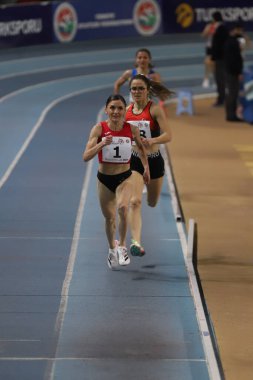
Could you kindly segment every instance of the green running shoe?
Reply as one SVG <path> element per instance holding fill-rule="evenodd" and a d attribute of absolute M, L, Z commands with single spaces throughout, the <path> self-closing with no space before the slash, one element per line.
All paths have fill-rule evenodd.
<path fill-rule="evenodd" d="M 132 256 L 137 256 L 141 257 L 145 255 L 145 251 L 144 249 L 137 241 L 133 240 L 132 239 L 132 244 L 130 246 L 130 252 Z"/>

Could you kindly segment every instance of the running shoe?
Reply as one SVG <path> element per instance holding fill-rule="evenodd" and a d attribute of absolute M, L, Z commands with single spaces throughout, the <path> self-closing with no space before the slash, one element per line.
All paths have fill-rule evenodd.
<path fill-rule="evenodd" d="M 119 263 L 117 251 L 118 247 L 118 242 L 119 241 L 115 240 L 116 247 L 114 249 L 110 249 L 109 247 L 109 252 L 107 260 L 108 267 L 111 269 L 113 269 L 118 266 Z"/>
<path fill-rule="evenodd" d="M 202 87 L 205 88 L 209 88 L 210 86 L 210 84 L 209 79 L 205 78 L 202 83 Z"/>
<path fill-rule="evenodd" d="M 132 256 L 140 256 L 140 257 L 145 255 L 145 251 L 144 249 L 137 241 L 133 240 L 132 239 L 132 243 L 130 247 L 130 252 Z"/>
<path fill-rule="evenodd" d="M 118 259 L 119 265 L 124 266 L 130 264 L 130 259 L 127 253 L 127 248 L 122 246 L 118 246 Z"/>

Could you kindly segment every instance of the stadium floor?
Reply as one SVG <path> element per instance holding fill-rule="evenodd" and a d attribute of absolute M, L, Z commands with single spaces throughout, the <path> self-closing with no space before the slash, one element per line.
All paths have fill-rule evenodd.
<path fill-rule="evenodd" d="M 85 269 L 87 262 L 80 260 L 80 271 L 76 271 L 71 290 L 73 296 L 84 295 L 82 286 L 89 295 L 93 292 L 100 297 L 101 303 L 75 303 L 75 296 L 71 300 L 72 313 L 66 318 L 67 328 L 55 345 L 54 337 L 47 336 L 53 324 L 71 245 L 71 227 L 75 218 L 78 196 L 82 183 L 82 166 L 75 167 L 76 158 L 70 161 L 66 159 L 64 150 L 57 151 L 58 146 L 68 147 L 68 154 L 79 154 L 85 141 L 81 121 L 92 122 L 110 89 L 109 84 L 125 66 L 130 66 L 136 47 L 143 46 L 144 40 L 129 41 L 122 48 L 119 59 L 112 55 L 119 47 L 116 43 L 102 48 L 111 50 L 102 66 L 100 46 L 93 47 L 86 44 L 67 48 L 67 55 L 62 46 L 52 52 L 52 47 L 36 47 L 22 50 L 21 56 L 14 50 L 6 51 L 2 60 L 0 80 L 2 118 L 11 129 L 8 137 L 1 132 L 2 139 L 0 172 L 2 178 L 19 147 L 36 123 L 39 110 L 24 105 L 38 103 L 44 109 L 50 104 L 50 116 L 41 115 L 46 127 L 34 130 L 36 136 L 26 153 L 27 160 L 22 160 L 17 166 L 18 173 L 1 183 L 1 215 L 2 293 L 2 326 L 8 326 L 1 340 L 3 357 L 6 350 L 13 359 L 25 352 L 38 358 L 40 353 L 52 355 L 52 347 L 57 347 L 56 358 L 67 357 L 67 361 L 59 360 L 54 368 L 41 360 L 30 363 L 17 361 L 15 368 L 12 360 L 0 363 L 14 379 L 24 371 L 39 379 L 38 374 L 55 372 L 57 378 L 70 377 L 71 371 L 83 373 L 82 363 L 72 359 L 82 355 L 93 357 L 92 338 L 103 324 L 98 317 L 95 324 L 89 323 L 105 308 L 108 314 L 114 305 L 104 301 L 114 295 L 112 286 L 106 295 L 101 293 L 101 288 L 115 285 L 101 269 L 101 262 L 90 262 L 92 250 L 86 260 L 99 271 L 102 281 L 99 288 Z M 171 125 L 173 132 L 173 142 L 168 146 L 185 219 L 194 218 L 198 225 L 199 247 L 199 271 L 208 308 L 213 322 L 226 379 L 231 380 L 248 380 L 252 373 L 252 251 L 252 126 L 245 123 L 235 125 L 224 121 L 224 110 L 211 108 L 212 95 L 201 89 L 203 48 L 202 43 L 193 39 L 186 44 L 180 40 L 174 45 L 167 39 L 150 41 L 150 49 L 165 82 L 172 88 L 191 87 L 194 93 L 208 99 L 194 99 L 196 115 L 175 115 L 175 105 L 171 104 Z M 176 265 L 164 274 L 157 263 L 169 260 L 162 265 L 170 267 L 171 257 L 165 259 L 161 250 L 155 261 L 152 257 L 140 268 L 134 264 L 133 272 L 124 277 L 132 297 L 134 293 L 131 282 L 148 283 L 148 289 L 138 286 L 137 296 L 143 298 L 152 296 L 163 316 L 162 326 L 165 326 L 171 308 L 181 316 L 193 307 L 189 304 L 181 309 L 178 303 L 173 303 L 172 293 L 166 297 L 167 305 L 158 302 L 157 294 L 165 291 L 167 281 L 180 297 L 188 297 L 183 266 L 178 261 L 178 246 L 173 257 Z M 180 375 L 183 380 L 199 378 L 205 379 L 206 373 L 203 364 L 203 353 L 187 345 L 199 340 L 195 330 L 187 327 L 184 331 L 188 337 L 173 345 L 173 354 L 182 365 Z M 160 377 L 154 374 L 156 366 L 148 365 L 146 359 L 152 357 L 151 343 L 155 346 L 154 336 L 150 335 L 145 347 L 141 345 L 136 348 L 137 352 L 144 349 L 141 366 L 131 364 L 132 369 L 150 375 L 150 379 L 179 379 L 179 367 L 163 360 L 170 357 L 172 345 L 169 336 L 157 355 Z M 88 343 L 84 350 L 83 344 L 76 344 L 84 322 L 77 315 L 85 306 L 90 310 L 84 324 L 89 325 Z M 160 226 L 165 226 L 164 211 L 168 205 L 166 198 L 169 191 L 165 187 L 161 201 L 161 208 L 155 214 Z M 39 346 L 33 338 L 39 326 L 43 326 L 42 332 L 46 338 L 37 353 L 30 348 Z M 127 355 L 136 358 L 136 353 L 127 333 L 137 326 L 133 323 L 122 337 L 130 351 Z M 117 338 L 109 353 L 110 359 L 122 357 L 123 351 Z M 96 374 L 99 380 L 108 378 L 100 375 L 115 365 L 112 359 L 111 363 L 95 365 L 101 372 Z M 99 75 L 99 92 L 87 95 L 82 89 L 93 87 L 95 75 Z M 159 322 L 159 315 L 146 304 L 142 309 L 151 312 L 152 327 Z M 177 233 L 172 221 L 169 225 L 168 240 L 172 245 Z M 181 331 L 171 321 L 170 330 L 174 344 Z M 107 357 L 102 347 L 110 345 L 110 336 L 101 334 L 105 340 L 100 346 L 100 357 Z M 139 311 L 132 298 L 127 308 L 137 320 Z M 76 181 L 75 186 L 66 183 L 65 165 Z M 90 379 L 94 380 L 94 362 L 89 362 L 85 367 Z M 45 177 L 50 183 L 50 195 L 45 196 L 45 184 L 39 180 Z M 116 285 L 120 296 L 125 289 L 118 277 Z M 94 59 L 101 64 L 102 72 L 91 67 Z M 88 53 L 73 62 L 71 53 Z M 118 374 L 125 370 L 125 363 L 118 360 Z M 23 326 L 29 337 L 23 340 L 19 326 Z M 97 226 L 100 216 L 91 219 L 91 227 Z M 77 125 L 70 140 L 68 126 Z M 63 85 L 64 79 L 72 77 L 68 89 Z M 116 320 L 122 317 L 120 310 L 122 306 L 118 303 Z M 53 251 L 57 254 L 44 260 L 44 254 Z M 29 256 L 34 253 L 33 267 L 29 268 Z M 152 224 L 147 223 L 146 236 L 150 236 Z M 13 93 L 21 95 L 17 104 L 12 97 Z M 89 104 L 89 112 L 83 112 L 83 104 Z M 91 215 L 97 201 L 91 199 Z M 48 284 L 53 280 L 50 270 L 55 271 L 55 283 Z M 88 280 L 84 283 L 80 279 L 85 272 Z M 172 283 L 180 279 L 177 291 Z M 17 252 L 22 255 L 6 255 L 6 252 Z M 45 318 L 45 307 L 52 318 Z M 184 361 L 187 351 L 192 360 Z M 85 234 L 80 243 L 81 248 L 86 240 Z M 193 366 L 198 356 L 200 366 Z M 3 338 L 6 332 L 13 331 L 13 340 L 9 333 Z M 56 151 L 58 159 L 52 166 Z M 22 129 L 18 123 L 22 115 Z M 46 149 L 46 163 L 42 149 Z M 52 218 L 52 204 L 56 208 Z M 160 340 L 163 333 L 160 329 L 158 335 Z M 73 337 L 74 327 L 79 326 Z M 21 258 L 27 266 L 21 266 Z M 76 96 L 69 99 L 70 92 Z M 36 205 L 36 214 L 31 212 Z M 63 206 L 68 216 L 62 213 Z M 121 329 L 117 321 L 116 330 Z M 97 243 L 102 250 L 103 243 Z M 78 146 L 73 142 L 78 138 Z M 39 297 L 48 293 L 49 297 Z M 37 162 L 37 171 L 33 159 Z M 34 188 L 34 177 L 37 184 Z"/>

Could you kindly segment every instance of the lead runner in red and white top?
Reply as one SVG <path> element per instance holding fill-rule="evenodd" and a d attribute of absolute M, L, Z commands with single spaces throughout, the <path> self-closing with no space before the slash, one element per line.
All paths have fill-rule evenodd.
<path fill-rule="evenodd" d="M 129 204 L 133 189 L 131 178 L 132 172 L 130 168 L 130 162 L 132 146 L 132 141 L 134 140 L 144 167 L 143 179 L 148 185 L 150 178 L 148 160 L 140 137 L 140 133 L 138 128 L 124 121 L 126 110 L 126 100 L 120 95 L 111 95 L 106 102 L 105 112 L 108 116 L 108 119 L 97 124 L 92 128 L 86 147 L 83 154 L 83 160 L 88 161 L 98 154 L 99 166 L 97 176 L 98 193 L 101 210 L 105 219 L 105 228 L 109 246 L 108 265 L 112 269 L 118 265 L 129 265 L 130 259 L 127 253 L 126 242 L 128 212 Z M 116 212 L 118 211 L 119 220 L 118 224 L 119 242 L 115 241 L 116 229 Z"/>

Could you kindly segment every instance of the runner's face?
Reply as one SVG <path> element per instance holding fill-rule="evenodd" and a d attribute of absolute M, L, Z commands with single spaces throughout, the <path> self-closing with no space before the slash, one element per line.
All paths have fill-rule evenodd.
<path fill-rule="evenodd" d="M 150 59 L 149 55 L 145 52 L 139 52 L 136 57 L 136 65 L 141 68 L 143 69 L 147 69 L 148 68 L 150 63 Z"/>
<path fill-rule="evenodd" d="M 148 97 L 148 91 L 146 83 L 142 80 L 140 79 L 135 79 L 133 80 L 132 80 L 130 89 L 132 96 L 135 101 L 146 101 Z"/>
<path fill-rule="evenodd" d="M 113 100 L 107 105 L 106 109 L 106 113 L 107 113 L 110 120 L 115 121 L 124 120 L 126 111 L 126 108 L 124 104 L 121 100 Z"/>

